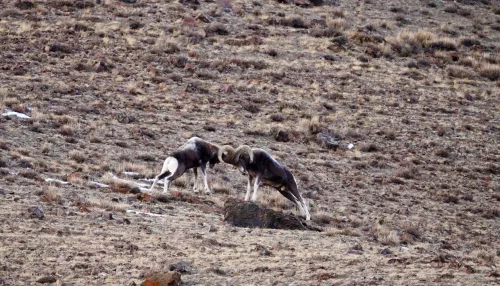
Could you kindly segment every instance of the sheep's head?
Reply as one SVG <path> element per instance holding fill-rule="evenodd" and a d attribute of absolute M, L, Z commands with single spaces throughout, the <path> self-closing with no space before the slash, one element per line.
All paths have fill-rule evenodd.
<path fill-rule="evenodd" d="M 240 145 L 234 152 L 233 160 L 236 164 L 237 163 L 242 159 L 242 156 L 247 155 L 249 159 L 249 163 L 252 163 L 254 159 L 254 155 L 252 150 L 250 146 L 246 145 Z"/>
<path fill-rule="evenodd" d="M 224 162 L 230 164 L 235 165 L 234 160 L 233 162 L 235 150 L 232 146 L 228 145 L 223 145 L 225 146 L 221 146 L 218 151 L 218 159 L 220 163 Z"/>

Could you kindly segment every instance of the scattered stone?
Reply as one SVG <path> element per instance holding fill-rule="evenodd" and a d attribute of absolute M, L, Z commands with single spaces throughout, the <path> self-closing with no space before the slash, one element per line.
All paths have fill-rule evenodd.
<path fill-rule="evenodd" d="M 46 46 L 45 49 L 46 52 L 56 52 L 67 53 L 71 53 L 71 48 L 65 45 L 59 44 L 56 43 L 49 46 Z"/>
<path fill-rule="evenodd" d="M 45 276 L 40 278 L 36 281 L 39 283 L 45 284 L 50 283 L 56 283 L 57 281 L 57 277 L 55 276 Z"/>
<path fill-rule="evenodd" d="M 43 219 L 44 217 L 44 215 L 43 211 L 39 208 L 35 206 L 33 207 L 29 207 L 27 211 L 29 218 L 34 218 Z"/>
<path fill-rule="evenodd" d="M 145 281 L 141 284 L 144 286 L 177 286 L 181 285 L 181 275 L 179 272 L 173 271 L 169 271 L 171 272 L 153 274 L 153 275 L 145 279 Z"/>
<path fill-rule="evenodd" d="M 181 260 L 181 261 L 175 264 L 170 265 L 169 268 L 170 271 L 177 271 L 177 272 L 190 274 L 193 272 L 193 268 L 192 267 L 188 262 L 184 261 Z"/>
<path fill-rule="evenodd" d="M 319 132 L 316 136 L 316 142 L 322 147 L 327 149 L 331 149 L 335 150 L 339 147 L 341 139 L 337 136 L 328 132 Z"/>
<path fill-rule="evenodd" d="M 18 1 L 15 5 L 15 7 L 21 10 L 26 10 L 31 9 L 36 7 L 36 6 L 33 2 L 29 1 Z"/>
<path fill-rule="evenodd" d="M 109 68 L 104 62 L 100 61 L 98 62 L 93 66 L 93 70 L 97 73 L 104 72 L 109 70 Z"/>
<path fill-rule="evenodd" d="M 306 225 L 296 216 L 275 211 L 271 209 L 263 208 L 253 202 L 241 201 L 231 198 L 224 203 L 224 221 L 225 221 L 234 226 L 240 227 L 259 228 L 284 229 L 295 230 L 311 230 L 322 231 L 319 228 Z"/>
<path fill-rule="evenodd" d="M 216 226 L 211 224 L 209 227 L 208 231 L 211 232 L 216 232 L 218 229 Z"/>
<path fill-rule="evenodd" d="M 380 250 L 380 254 L 385 255 L 391 255 L 393 252 L 388 248 L 383 249 L 381 252 Z"/>
<path fill-rule="evenodd" d="M 271 251 L 269 249 L 262 245 L 258 244 L 257 244 L 254 250 L 258 252 L 262 256 L 271 256 L 273 255 Z"/>

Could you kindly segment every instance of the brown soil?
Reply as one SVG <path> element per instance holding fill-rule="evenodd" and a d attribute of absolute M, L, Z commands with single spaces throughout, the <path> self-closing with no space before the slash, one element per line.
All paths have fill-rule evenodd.
<path fill-rule="evenodd" d="M 500 8 L 495 1 L 349 1 L 323 0 L 324 6 L 307 6 L 308 1 L 229 1 L 170 0 L 166 1 L 64 0 L 30 1 L 0 0 L 0 109 L 24 113 L 32 119 L 0 116 L 0 285 L 34 284 L 38 281 L 64 281 L 65 285 L 127 285 L 142 282 L 149 273 L 166 272 L 171 264 L 186 261 L 194 270 L 182 274 L 183 285 L 430 285 L 487 285 L 499 282 L 500 201 L 499 160 Z M 307 198 L 314 223 L 321 226 L 323 232 L 236 228 L 223 222 L 223 204 L 229 198 L 244 198 L 247 179 L 229 165 L 220 164 L 207 172 L 214 195 L 192 194 L 192 176 L 187 174 L 174 183 L 168 196 L 151 196 L 136 193 L 151 183 L 139 180 L 156 176 L 167 154 L 195 134 L 217 144 L 245 144 L 266 149 L 296 176 L 302 195 Z M 297 213 L 292 204 L 271 188 L 261 187 L 257 202 L 285 213 Z M 107 183 L 110 187 L 99 187 L 95 182 Z M 69 183 L 46 182 L 49 178 Z"/>

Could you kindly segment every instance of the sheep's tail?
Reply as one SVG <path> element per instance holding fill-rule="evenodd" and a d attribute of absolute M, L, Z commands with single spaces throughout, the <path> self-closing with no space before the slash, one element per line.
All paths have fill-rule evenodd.
<path fill-rule="evenodd" d="M 164 179 L 166 177 L 171 174 L 171 173 L 168 168 L 169 161 L 170 161 L 172 157 L 168 157 L 165 161 L 162 168 L 160 175 L 157 176 L 158 180 Z"/>

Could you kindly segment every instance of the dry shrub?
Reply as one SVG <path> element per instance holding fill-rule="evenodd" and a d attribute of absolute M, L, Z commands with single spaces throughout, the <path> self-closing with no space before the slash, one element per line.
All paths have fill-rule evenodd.
<path fill-rule="evenodd" d="M 100 182 L 106 184 L 110 185 L 114 185 L 117 189 L 122 188 L 128 191 L 131 191 L 135 193 L 141 192 L 140 191 L 139 185 L 132 181 L 121 179 L 112 175 L 111 173 L 107 173 L 101 177 Z"/>
<path fill-rule="evenodd" d="M 368 143 L 366 144 L 362 144 L 360 147 L 360 151 L 365 152 L 375 152 L 380 151 L 380 148 L 374 143 Z"/>
<path fill-rule="evenodd" d="M 309 24 L 304 21 L 301 17 L 297 16 L 293 16 L 293 17 L 282 19 L 279 22 L 280 25 L 296 28 L 301 29 L 305 29 L 309 28 Z"/>
<path fill-rule="evenodd" d="M 216 34 L 219 35 L 229 35 L 230 33 L 228 30 L 223 24 L 219 23 L 210 23 L 205 29 L 207 36 Z"/>
<path fill-rule="evenodd" d="M 224 182 L 216 181 L 211 184 L 211 188 L 214 193 L 219 194 L 223 194 L 227 195 L 231 194 L 232 190 L 232 188 L 230 184 L 226 182 Z"/>
<path fill-rule="evenodd" d="M 343 31 L 345 28 L 346 23 L 344 19 L 343 19 L 335 18 L 337 19 L 332 19 L 327 22 L 327 27 L 331 29 L 335 30 L 339 32 Z"/>
<path fill-rule="evenodd" d="M 458 78 L 467 79 L 471 79 L 475 77 L 475 75 L 474 73 L 463 68 L 458 66 L 449 66 L 447 69 L 448 74 L 453 77 Z"/>
<path fill-rule="evenodd" d="M 235 58 L 230 61 L 230 62 L 242 68 L 247 69 L 251 67 L 255 68 L 253 69 L 261 70 L 267 68 L 267 66 L 268 66 L 266 62 L 262 60 L 245 60 L 237 58 Z"/>
<path fill-rule="evenodd" d="M 322 37 L 334 37 L 341 36 L 342 34 L 341 30 L 333 27 L 322 28 L 319 27 L 311 29 L 310 34 L 311 36 L 319 38 Z"/>
<path fill-rule="evenodd" d="M 412 223 L 408 221 L 404 221 L 400 226 L 401 230 L 406 233 L 410 235 L 411 235 L 412 240 L 418 240 L 422 238 L 422 232 L 419 226 Z"/>
<path fill-rule="evenodd" d="M 107 210 L 108 211 L 116 211 L 124 213 L 130 207 L 128 204 L 120 203 L 116 203 L 114 202 L 101 199 L 93 198 L 91 198 L 87 200 L 87 205 L 90 207 L 95 207 Z"/>
<path fill-rule="evenodd" d="M 181 188 L 187 188 L 189 185 L 189 177 L 187 176 L 182 176 L 176 179 L 177 180 L 172 181 L 172 185 Z M 196 183 L 200 183 L 198 182 L 193 182 Z M 200 177 L 200 174 L 199 175 Z M 199 180 L 199 177 L 198 178 Z"/>
<path fill-rule="evenodd" d="M 69 158 L 77 162 L 78 163 L 84 163 L 87 158 L 87 157 L 83 152 L 76 150 L 71 150 L 68 154 Z"/>
<path fill-rule="evenodd" d="M 448 51 L 453 51 L 457 50 L 457 44 L 455 39 L 449 38 L 439 38 L 431 41 L 430 41 L 429 46 L 432 50 L 433 49 Z"/>
<path fill-rule="evenodd" d="M 332 17 L 337 18 L 344 18 L 345 16 L 345 14 L 343 10 L 339 8 L 334 8 L 331 12 Z"/>
<path fill-rule="evenodd" d="M 377 222 L 373 225 L 371 230 L 370 231 L 370 235 L 376 238 L 377 241 L 384 245 L 390 245 L 395 246 L 400 244 L 400 240 L 397 231 L 393 230 L 391 230 L 385 225 Z"/>
<path fill-rule="evenodd" d="M 395 51 L 402 56 L 409 56 L 420 53 L 424 49 L 428 47 L 433 38 L 433 34 L 429 32 L 424 31 L 412 32 L 408 30 L 403 30 L 394 37 L 389 37 L 387 40 L 392 46 Z"/>
<path fill-rule="evenodd" d="M 305 133 L 316 134 L 326 127 L 325 126 L 324 123 L 320 122 L 319 116 L 314 116 L 310 119 L 302 119 L 299 123 L 299 131 Z"/>
<path fill-rule="evenodd" d="M 74 128 L 70 125 L 64 125 L 60 128 L 59 133 L 66 136 L 72 136 L 74 133 Z"/>
<path fill-rule="evenodd" d="M 407 167 L 409 168 L 404 168 L 397 171 L 395 175 L 398 177 L 406 179 L 415 179 L 418 175 L 419 173 L 417 168 L 413 167 Z"/>
<path fill-rule="evenodd" d="M 116 172 L 120 173 L 125 172 L 135 172 L 139 174 L 137 175 L 132 175 L 132 177 L 137 178 L 147 178 L 154 177 L 155 175 L 153 168 L 151 168 L 146 165 L 138 163 L 128 162 L 123 162 L 116 168 Z"/>
<path fill-rule="evenodd" d="M 62 203 L 60 189 L 57 187 L 53 185 L 50 185 L 44 190 L 41 199 L 43 202 L 52 203 L 52 202 L 57 203 Z"/>
<path fill-rule="evenodd" d="M 359 237 L 361 236 L 361 233 L 357 230 L 348 227 L 336 232 L 337 235 L 342 235 L 346 236 Z"/>
<path fill-rule="evenodd" d="M 496 81 L 496 80 L 500 79 L 500 65 L 496 65 L 487 63 L 481 63 L 477 68 L 477 73 L 483 77 L 487 78 L 492 81 Z"/>
<path fill-rule="evenodd" d="M 475 57 L 468 56 L 467 57 L 459 59 L 458 64 L 464 66 L 469 67 L 473 67 L 477 65 L 477 61 L 473 58 Z"/>
<path fill-rule="evenodd" d="M 333 222 L 334 220 L 334 218 L 328 214 L 324 212 L 318 212 L 312 216 L 312 220 L 316 223 L 320 225 L 327 225 Z"/>
<path fill-rule="evenodd" d="M 19 172 L 19 176 L 30 179 L 38 179 L 39 177 L 38 173 L 35 171 L 31 169 L 24 169 Z"/>
<path fill-rule="evenodd" d="M 460 40 L 460 44 L 466 47 L 481 46 L 481 42 L 478 40 L 474 38 L 461 38 Z"/>

